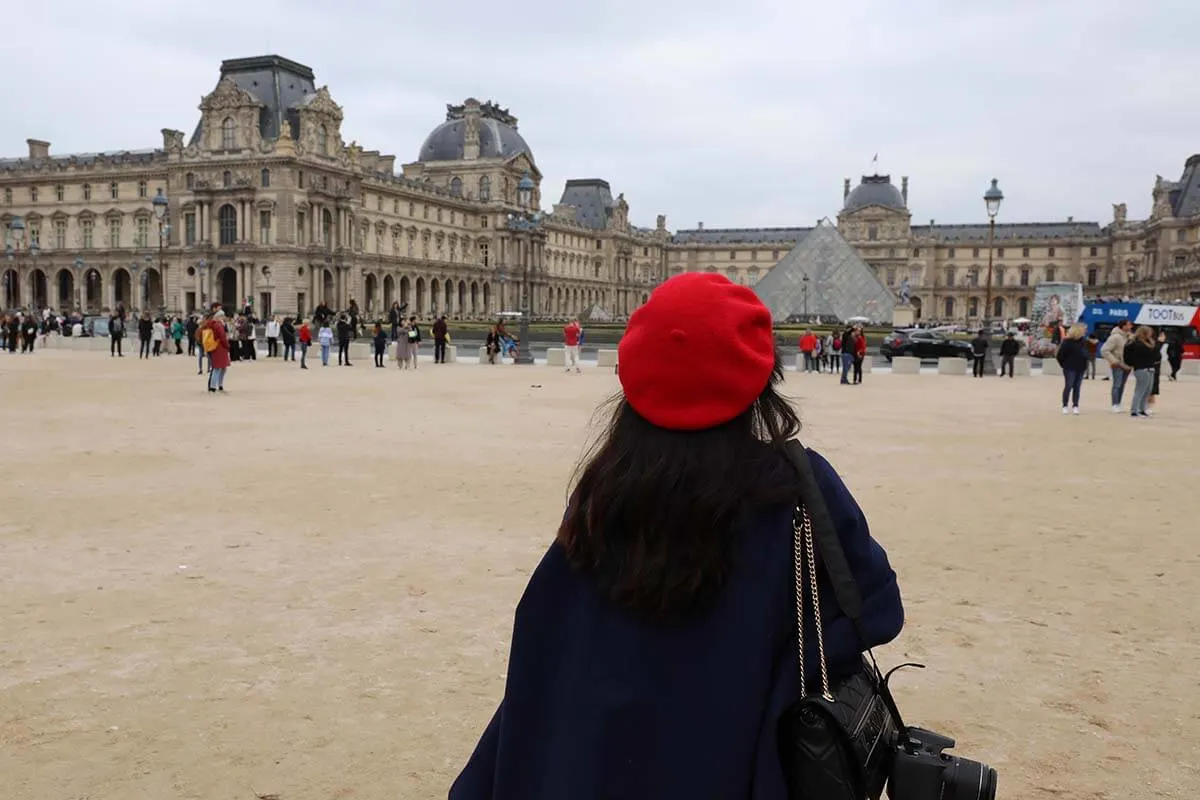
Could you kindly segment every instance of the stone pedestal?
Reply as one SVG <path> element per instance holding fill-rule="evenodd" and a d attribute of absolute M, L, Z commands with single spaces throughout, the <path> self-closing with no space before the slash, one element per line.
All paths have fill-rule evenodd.
<path fill-rule="evenodd" d="M 920 359 L 912 357 L 893 357 L 891 364 L 893 374 L 903 374 L 916 375 L 920 373 L 921 364 Z"/>
<path fill-rule="evenodd" d="M 1015 357 L 1013 364 L 1013 376 L 1031 376 L 1031 359 L 1027 357 Z"/>
<path fill-rule="evenodd" d="M 565 348 L 547 348 L 547 366 L 565 367 L 566 363 L 566 353 Z"/>
<path fill-rule="evenodd" d="M 873 361 L 872 357 L 868 355 L 864 357 L 862 364 L 862 371 L 864 375 L 872 372 Z"/>
<path fill-rule="evenodd" d="M 598 367 L 616 367 L 618 362 L 618 351 L 610 349 L 606 350 L 598 350 Z"/>
<path fill-rule="evenodd" d="M 1053 358 L 1045 358 L 1041 360 L 1042 368 L 1042 375 L 1047 376 L 1062 376 L 1062 369 L 1058 362 Z"/>
<path fill-rule="evenodd" d="M 892 323 L 894 327 L 898 329 L 911 328 L 915 323 L 915 309 L 909 305 L 896 305 L 893 310 Z"/>
<path fill-rule="evenodd" d="M 487 349 L 486 345 L 478 348 L 478 363 L 482 365 L 491 365 L 488 360 Z M 497 365 L 501 363 L 501 359 L 499 354 L 497 353 L 495 363 Z"/>
<path fill-rule="evenodd" d="M 1180 374 L 1185 376 L 1196 377 L 1200 377 L 1200 360 L 1196 359 L 1190 359 L 1182 361 Z"/>
<path fill-rule="evenodd" d="M 457 346 L 452 344 L 446 344 L 445 363 L 456 363 L 457 359 Z M 485 352 L 485 359 L 486 357 L 486 350 Z"/>
<path fill-rule="evenodd" d="M 966 359 L 958 357 L 943 357 L 938 359 L 937 371 L 939 375 L 945 375 L 966 376 L 970 362 Z"/>

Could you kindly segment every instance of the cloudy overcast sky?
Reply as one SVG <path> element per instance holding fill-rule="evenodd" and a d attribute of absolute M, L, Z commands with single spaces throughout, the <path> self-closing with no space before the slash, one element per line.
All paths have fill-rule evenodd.
<path fill-rule="evenodd" d="M 882 173 L 909 176 L 913 222 L 972 222 L 983 217 L 982 193 L 995 176 L 1006 195 L 1001 221 L 1111 220 L 1111 202 L 1128 202 L 1131 218 L 1147 215 L 1154 175 L 1177 179 L 1187 156 L 1200 151 L 1200 93 L 1193 33 L 1200 19 L 1196 0 L 1015 0 L 938 2 L 934 0 L 860 0 L 823 4 L 778 0 L 609 0 L 603 3 L 528 0 L 524 3 L 266 0 L 243 4 L 150 4 L 128 0 L 53 0 L 6 6 L 0 64 L 7 81 L 0 118 L 0 156 L 23 155 L 26 137 L 48 139 L 56 153 L 157 147 L 163 126 L 192 131 L 200 98 L 215 86 L 221 59 L 276 53 L 309 65 L 345 110 L 344 137 L 409 162 L 450 103 L 473 96 L 511 108 L 544 174 L 544 200 L 556 200 L 567 177 L 603 177 L 627 197 L 636 224 L 649 225 L 664 212 L 671 228 L 809 225 L 840 208 L 843 178 L 868 173 L 875 153 Z"/>

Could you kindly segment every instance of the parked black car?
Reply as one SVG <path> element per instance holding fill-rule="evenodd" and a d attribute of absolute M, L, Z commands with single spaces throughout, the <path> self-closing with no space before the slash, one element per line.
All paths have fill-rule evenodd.
<path fill-rule="evenodd" d="M 924 359 L 935 359 L 945 357 L 955 357 L 972 358 L 972 349 L 969 342 L 952 339 L 939 332 L 920 329 L 905 329 L 894 331 L 885 338 L 880 348 L 880 353 L 890 361 L 894 357 L 900 356 Z"/>

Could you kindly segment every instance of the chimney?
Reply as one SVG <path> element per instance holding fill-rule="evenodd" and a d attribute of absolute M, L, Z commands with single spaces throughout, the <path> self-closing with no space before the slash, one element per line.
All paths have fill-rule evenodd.
<path fill-rule="evenodd" d="M 932 229 L 935 225 L 935 220 L 936 219 L 932 218 L 930 220 L 930 226 Z"/>
<path fill-rule="evenodd" d="M 1068 216 L 1067 218 L 1067 222 L 1069 223 L 1073 223 L 1075 221 L 1074 220 L 1073 216 Z"/>
<path fill-rule="evenodd" d="M 702 230 L 704 229 L 704 225 L 703 221 L 699 221 L 697 225 L 697 230 Z"/>
<path fill-rule="evenodd" d="M 902 184 L 901 189 L 902 199 L 906 207 L 908 203 L 908 180 L 909 180 L 907 176 L 902 176 L 901 180 Z"/>
<path fill-rule="evenodd" d="M 49 150 L 50 142 L 29 138 L 27 141 L 29 156 L 30 159 L 45 159 L 49 158 Z"/>
<path fill-rule="evenodd" d="M 847 199 L 850 192 L 850 186 L 851 182 L 849 178 L 844 178 L 844 185 L 843 202 Z"/>
<path fill-rule="evenodd" d="M 465 123 L 463 159 L 470 161 L 478 159 L 480 155 L 480 124 L 482 116 L 481 104 L 474 98 L 468 98 L 464 104 L 464 118 Z"/>
<path fill-rule="evenodd" d="M 395 166 L 394 168 L 396 155 L 381 155 L 376 166 L 377 171 L 390 175 L 394 174 Z"/>
<path fill-rule="evenodd" d="M 666 231 L 666 215 L 658 214 L 656 222 L 656 229 L 659 231 Z"/>

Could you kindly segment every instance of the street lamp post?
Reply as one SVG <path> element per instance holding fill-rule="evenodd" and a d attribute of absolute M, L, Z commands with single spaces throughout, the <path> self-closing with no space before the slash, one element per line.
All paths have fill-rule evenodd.
<path fill-rule="evenodd" d="M 197 271 L 200 281 L 200 309 L 202 312 L 207 310 L 206 291 L 206 286 L 207 262 L 203 258 L 198 261 L 197 267 Z"/>
<path fill-rule="evenodd" d="M 152 201 L 153 210 L 158 223 L 159 245 L 159 271 L 163 305 L 165 310 L 167 302 L 167 290 L 164 251 L 164 236 L 169 230 L 167 223 L 168 200 L 160 187 Z"/>
<path fill-rule="evenodd" d="M 78 310 L 82 316 L 83 310 L 84 287 L 83 283 L 85 263 L 81 256 L 75 258 L 74 265 L 76 272 L 76 286 L 78 301 Z"/>
<path fill-rule="evenodd" d="M 1004 195 L 998 186 L 998 180 L 993 178 L 989 187 L 983 197 L 989 220 L 988 251 L 988 266 L 986 278 L 985 305 L 983 316 L 983 324 L 984 336 L 989 343 L 984 357 L 984 375 L 996 374 L 992 359 L 991 336 L 991 319 L 992 287 L 995 222 Z"/>
<path fill-rule="evenodd" d="M 18 216 L 13 218 L 9 225 L 11 243 L 6 243 L 5 251 L 7 260 L 11 263 L 17 255 L 24 250 L 25 224 L 22 218 Z M 18 300 L 19 276 L 17 269 L 11 268 L 7 271 L 8 291 L 8 304 L 14 306 L 20 306 L 19 302 L 13 302 Z M 18 268 L 24 264 L 22 260 L 17 263 Z"/>
<path fill-rule="evenodd" d="M 522 303 L 518 337 L 518 349 L 514 359 L 515 364 L 530 365 L 534 363 L 529 338 L 529 319 L 533 307 L 531 295 L 530 277 L 534 232 L 540 224 L 539 216 L 531 211 L 533 193 L 535 185 L 527 172 L 518 183 L 517 190 L 518 204 L 522 211 L 518 214 L 509 215 L 509 230 L 517 233 L 520 241 L 524 245 L 521 252 L 522 284 Z"/>

